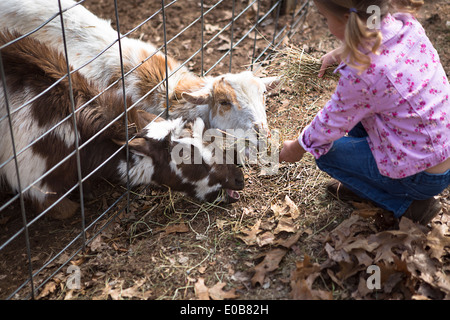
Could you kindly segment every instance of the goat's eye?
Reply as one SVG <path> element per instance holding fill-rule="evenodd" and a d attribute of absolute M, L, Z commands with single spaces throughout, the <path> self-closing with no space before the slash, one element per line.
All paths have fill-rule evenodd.
<path fill-rule="evenodd" d="M 223 100 L 225 101 L 220 101 L 219 104 L 223 107 L 229 107 L 231 106 L 231 102 L 227 101 Z"/>

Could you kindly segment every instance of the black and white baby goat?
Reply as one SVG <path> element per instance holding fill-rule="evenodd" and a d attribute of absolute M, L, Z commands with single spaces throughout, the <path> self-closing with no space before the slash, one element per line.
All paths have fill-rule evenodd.
<path fill-rule="evenodd" d="M 178 191 L 199 200 L 213 202 L 224 193 L 229 203 L 239 199 L 237 191 L 244 187 L 243 172 L 235 165 L 211 161 L 211 150 L 202 138 L 205 127 L 202 119 L 198 118 L 188 122 L 181 119 L 162 120 L 144 111 L 132 109 L 127 113 L 128 125 L 124 118 L 124 99 L 116 92 L 105 92 L 94 100 L 99 90 L 78 72 L 72 73 L 71 78 L 76 125 L 75 131 L 66 60 L 61 54 L 32 38 L 28 37 L 3 47 L 0 53 L 5 75 L 0 81 L 0 178 L 15 191 L 26 190 L 23 194 L 42 210 L 54 205 L 49 212 L 56 218 L 65 218 L 73 215 L 80 205 L 66 198 L 59 199 L 78 183 L 77 157 L 74 151 L 77 138 L 80 146 L 79 152 L 82 177 L 86 176 L 101 166 L 91 178 L 83 183 L 85 190 L 89 188 L 91 180 L 96 177 L 126 181 L 128 175 L 131 186 L 144 185 L 151 183 Z M 174 148 L 200 154 L 201 160 L 194 163 L 174 159 Z M 0 46 L 10 42 L 20 35 L 6 32 L 0 33 Z M 127 126 L 130 138 L 128 164 L 125 144 Z M 15 148 L 18 170 L 15 166 L 13 140 Z M 175 154 L 185 158 L 190 154 Z M 43 92 L 51 86 L 50 90 Z"/>

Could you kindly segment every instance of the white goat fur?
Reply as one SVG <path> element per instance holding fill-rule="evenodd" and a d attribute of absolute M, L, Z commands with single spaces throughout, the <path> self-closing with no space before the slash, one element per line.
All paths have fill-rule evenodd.
<path fill-rule="evenodd" d="M 185 67 L 180 67 L 178 63 L 168 58 L 169 75 L 175 70 L 179 68 L 169 79 L 169 96 L 171 100 L 170 117 L 182 116 L 191 119 L 201 117 L 209 127 L 225 130 L 231 129 L 255 130 L 259 132 L 267 132 L 268 128 L 265 109 L 264 92 L 273 87 L 277 80 L 275 77 L 260 78 L 247 71 L 236 74 L 226 74 L 215 77 L 197 77 Z M 82 66 L 115 41 L 114 45 L 96 59 L 79 70 L 87 79 L 95 82 L 102 90 L 120 77 L 120 59 L 117 41 L 118 33 L 110 26 L 110 22 L 97 17 L 85 8 L 71 0 L 61 0 L 62 9 L 71 8 L 63 13 L 69 63 L 76 69 Z M 121 40 L 125 71 L 132 69 L 148 57 L 155 55 L 126 77 L 125 81 L 127 94 L 134 104 L 165 78 L 165 57 L 152 44 L 126 37 Z M 38 27 L 59 11 L 58 0 L 0 0 L 0 27 L 15 30 L 22 34 L 28 33 Z M 63 47 L 60 16 L 59 15 L 32 36 L 62 52 Z M 165 80 L 154 92 L 138 103 L 140 107 L 149 112 L 159 115 L 166 107 L 166 97 Z M 154 69 L 156 64 L 162 74 L 162 79 L 148 79 L 149 70 Z M 218 87 L 223 94 L 225 88 L 225 97 L 216 97 Z M 225 106 L 220 103 L 223 99 L 228 101 Z"/>

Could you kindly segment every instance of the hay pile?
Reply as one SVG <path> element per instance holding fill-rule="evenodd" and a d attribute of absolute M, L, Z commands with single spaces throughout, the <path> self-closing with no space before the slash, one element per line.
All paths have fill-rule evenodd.
<path fill-rule="evenodd" d="M 282 49 L 277 52 L 266 70 L 270 74 L 274 74 L 280 77 L 284 85 L 291 85 L 300 90 L 300 92 L 306 93 L 311 88 L 320 90 L 323 86 L 323 82 L 330 79 L 338 81 L 339 77 L 339 73 L 333 73 L 337 66 L 337 64 L 326 68 L 324 75 L 321 79 L 317 76 L 322 65 L 321 60 L 305 52 L 305 50 L 294 46 L 290 46 Z"/>

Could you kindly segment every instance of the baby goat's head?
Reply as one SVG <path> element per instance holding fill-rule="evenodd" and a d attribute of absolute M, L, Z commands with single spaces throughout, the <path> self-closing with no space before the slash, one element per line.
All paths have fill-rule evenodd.
<path fill-rule="evenodd" d="M 190 122 L 185 121 L 180 118 L 168 120 L 159 119 L 152 121 L 154 117 L 143 111 L 138 111 L 138 119 L 136 125 L 139 132 L 134 139 L 129 142 L 129 146 L 131 153 L 130 178 L 132 185 L 138 185 L 151 183 L 168 188 L 174 191 L 178 191 L 198 200 L 211 202 L 218 201 L 229 203 L 239 201 L 239 194 L 236 190 L 242 190 L 244 186 L 244 179 L 242 171 L 233 163 L 227 163 L 224 155 L 221 161 L 215 161 L 214 149 L 209 148 L 210 142 L 204 141 L 203 134 L 205 127 L 203 120 L 199 118 Z M 126 174 L 126 166 L 123 162 L 121 169 L 121 175 Z"/>
<path fill-rule="evenodd" d="M 203 88 L 193 92 L 184 92 L 181 96 L 189 102 L 198 105 L 209 105 L 210 112 L 209 119 L 211 127 L 224 130 L 231 129 L 240 129 L 236 131 L 237 135 L 259 134 L 268 132 L 268 128 L 265 107 L 265 92 L 272 89 L 277 85 L 278 81 L 276 77 L 261 78 L 256 76 L 251 71 L 246 71 L 236 74 L 226 74 L 210 79 Z"/>

